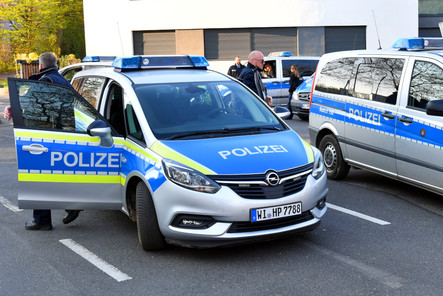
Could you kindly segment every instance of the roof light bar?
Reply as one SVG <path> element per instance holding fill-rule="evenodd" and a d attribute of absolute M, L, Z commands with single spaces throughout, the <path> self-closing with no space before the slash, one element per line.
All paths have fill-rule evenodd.
<path fill-rule="evenodd" d="M 289 57 L 294 55 L 291 52 L 287 51 L 283 51 L 281 52 L 273 52 L 269 53 L 268 57 Z"/>
<path fill-rule="evenodd" d="M 115 58 L 115 56 L 85 56 L 82 60 L 82 62 L 96 62 L 113 61 Z"/>
<path fill-rule="evenodd" d="M 403 38 L 399 39 L 394 43 L 393 48 L 407 50 L 418 50 L 443 48 L 443 38 Z"/>
<path fill-rule="evenodd" d="M 206 59 L 202 56 L 174 55 L 169 55 L 167 56 L 139 56 L 119 57 L 115 59 L 112 65 L 114 69 L 122 71 L 127 70 L 141 69 L 168 68 L 206 68 L 209 64 Z"/>

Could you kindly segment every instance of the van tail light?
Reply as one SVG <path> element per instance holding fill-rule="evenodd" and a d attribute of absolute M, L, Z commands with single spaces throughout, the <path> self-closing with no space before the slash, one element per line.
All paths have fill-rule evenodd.
<path fill-rule="evenodd" d="M 315 86 L 316 78 L 318 67 L 318 65 L 317 65 L 314 76 L 312 85 L 311 90 L 310 99 L 309 110 L 311 107 L 312 101 L 314 88 Z"/>

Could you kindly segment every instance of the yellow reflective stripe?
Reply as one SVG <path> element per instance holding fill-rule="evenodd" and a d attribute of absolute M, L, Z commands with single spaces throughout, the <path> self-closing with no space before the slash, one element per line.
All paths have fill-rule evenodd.
<path fill-rule="evenodd" d="M 163 157 L 179 162 L 188 166 L 204 174 L 215 174 L 215 172 L 207 168 L 177 152 L 171 149 L 162 143 L 158 141 L 156 141 L 151 147 L 151 149 L 159 154 Z"/>
<path fill-rule="evenodd" d="M 158 159 L 155 157 L 149 154 L 144 150 L 137 146 L 127 141 L 125 142 L 125 146 L 139 153 L 144 156 L 149 158 L 156 162 L 158 162 Z"/>
<path fill-rule="evenodd" d="M 61 174 L 45 174 L 23 173 L 18 173 L 18 181 L 35 182 L 42 182 L 65 183 L 92 183 L 113 184 L 117 184 L 121 183 L 121 176 L 117 175 L 73 175 L 65 174 L 67 175 Z"/>
<path fill-rule="evenodd" d="M 114 138 L 114 143 L 117 144 L 124 145 L 125 143 L 125 139 L 123 138 Z"/>
<path fill-rule="evenodd" d="M 312 149 L 310 144 L 303 140 L 302 141 L 304 145 L 305 149 L 305 150 L 307 154 L 308 158 L 308 163 L 314 162 L 314 157 Z"/>
<path fill-rule="evenodd" d="M 88 135 L 78 135 L 63 133 L 43 133 L 35 132 L 23 131 L 15 130 L 15 136 L 33 138 L 49 139 L 62 140 L 76 141 L 91 142 L 98 143 L 100 138 L 96 137 L 92 137 Z"/>
<path fill-rule="evenodd" d="M 89 117 L 85 114 L 75 109 L 74 108 L 74 113 L 75 117 L 79 119 L 87 124 L 89 124 L 93 122 L 94 120 L 94 118 Z"/>

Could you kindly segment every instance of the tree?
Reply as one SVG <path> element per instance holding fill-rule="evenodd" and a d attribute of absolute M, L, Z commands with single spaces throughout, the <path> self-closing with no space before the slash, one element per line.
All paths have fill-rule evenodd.
<path fill-rule="evenodd" d="M 80 46 L 74 54 L 84 53 L 83 12 L 83 4 L 82 0 L 2 0 L 0 3 L 0 19 L 9 22 L 12 29 L 8 30 L 0 27 L 0 35 L 8 39 L 13 53 L 25 53 L 34 52 L 41 53 L 47 51 L 52 52 L 59 56 L 61 53 L 68 54 L 62 47 L 63 44 L 70 44 L 69 39 L 75 37 L 75 39 L 80 41 Z M 75 49 L 76 47 L 71 45 L 69 49 Z M 71 44 L 76 43 L 73 40 Z"/>

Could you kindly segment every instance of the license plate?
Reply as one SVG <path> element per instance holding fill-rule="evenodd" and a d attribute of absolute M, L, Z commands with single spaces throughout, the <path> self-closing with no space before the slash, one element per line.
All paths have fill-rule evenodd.
<path fill-rule="evenodd" d="M 302 109 L 309 109 L 309 104 L 302 104 Z"/>
<path fill-rule="evenodd" d="M 256 222 L 274 219 L 293 216 L 298 215 L 302 213 L 302 202 L 293 203 L 284 205 L 262 208 L 255 209 L 251 209 L 251 222 Z"/>

